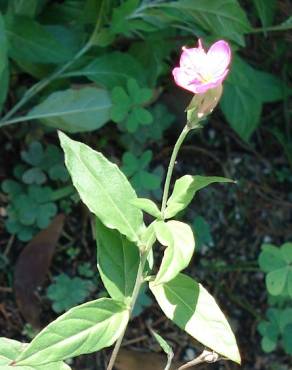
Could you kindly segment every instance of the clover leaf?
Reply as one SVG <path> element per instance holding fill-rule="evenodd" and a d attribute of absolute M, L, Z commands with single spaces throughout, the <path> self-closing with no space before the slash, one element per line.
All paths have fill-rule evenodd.
<path fill-rule="evenodd" d="M 142 192 L 146 190 L 151 191 L 155 190 L 160 187 L 161 177 L 149 171 L 149 165 L 153 156 L 152 151 L 148 150 L 143 152 L 141 156 L 135 156 L 132 152 L 127 152 L 123 155 L 122 162 L 122 169 L 125 175 L 129 177 L 131 182 L 134 187 L 138 192 Z"/>
<path fill-rule="evenodd" d="M 292 316 L 292 308 L 281 309 L 271 308 L 267 310 L 266 316 L 266 320 L 261 321 L 258 326 L 258 330 L 262 336 L 261 346 L 264 351 L 268 353 L 276 349 L 277 346 L 280 339 L 282 339 L 284 349 L 288 354 L 292 354 L 291 345 L 291 338 Z"/>
<path fill-rule="evenodd" d="M 50 179 L 55 181 L 60 180 L 64 182 L 68 180 L 69 176 L 68 172 L 65 167 L 63 158 L 63 154 L 61 150 L 56 146 L 51 144 L 44 149 L 41 143 L 34 141 L 29 146 L 27 150 L 21 152 L 21 157 L 25 163 L 33 167 L 29 168 L 25 167 L 21 169 L 21 180 L 26 184 L 38 184 L 36 185 L 44 184 L 47 180 L 47 174 Z"/>
<path fill-rule="evenodd" d="M 120 124 L 121 128 L 127 131 L 132 133 L 136 132 L 139 127 L 144 125 L 150 125 L 153 121 L 153 117 L 150 111 L 144 108 L 144 105 L 151 99 L 152 95 L 152 90 L 144 87 L 140 87 L 135 79 L 132 78 L 127 81 L 127 87 L 125 90 L 122 86 L 117 86 L 113 89 L 111 94 L 113 106 L 111 112 L 111 119 L 115 122 Z"/>
<path fill-rule="evenodd" d="M 36 185 L 29 185 L 26 189 L 14 180 L 7 180 L 2 183 L 2 189 L 10 196 L 10 203 L 7 208 L 8 220 L 5 222 L 6 228 L 11 234 L 17 235 L 18 239 L 22 241 L 29 241 L 39 230 L 47 227 L 57 212 L 57 207 L 55 203 L 51 201 L 53 192 L 51 188 L 47 187 L 43 187 Z"/>
<path fill-rule="evenodd" d="M 61 274 L 54 278 L 54 283 L 49 286 L 47 290 L 47 295 L 49 299 L 53 301 L 52 307 L 55 312 L 58 313 L 65 311 L 76 305 L 85 301 L 85 300 L 93 289 L 93 284 L 88 280 L 82 279 L 78 277 L 71 278 L 65 274 Z"/>
<path fill-rule="evenodd" d="M 213 239 L 211 234 L 211 230 L 210 226 L 203 216 L 196 216 L 194 220 L 192 225 L 196 236 L 196 250 L 200 250 L 204 247 L 202 246 L 206 246 L 210 247 L 214 245 L 213 243 Z"/>
<path fill-rule="evenodd" d="M 272 295 L 277 296 L 283 294 L 283 293 L 287 287 L 288 293 L 292 298 L 292 243 L 285 243 L 279 248 L 271 244 L 264 244 L 262 247 L 262 251 L 259 257 L 259 263 L 260 267 L 263 271 L 267 273 L 266 278 L 266 284 L 268 292 Z"/>

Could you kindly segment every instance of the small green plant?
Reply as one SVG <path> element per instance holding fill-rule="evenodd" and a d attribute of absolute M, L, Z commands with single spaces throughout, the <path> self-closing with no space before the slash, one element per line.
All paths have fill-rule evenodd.
<path fill-rule="evenodd" d="M 69 178 L 69 175 L 63 162 L 63 157 L 62 153 L 58 147 L 49 143 L 44 150 L 42 143 L 35 141 L 28 146 L 28 149 L 21 152 L 21 159 L 30 167 L 24 169 L 22 176 L 22 181 L 26 184 L 44 184 L 48 178 L 54 181 L 68 182 Z"/>
<path fill-rule="evenodd" d="M 203 247 L 212 247 L 214 244 L 211 232 L 210 226 L 204 217 L 197 215 L 194 219 L 193 224 L 192 224 L 194 232 L 196 236 L 196 247 L 198 251 L 202 250 Z"/>
<path fill-rule="evenodd" d="M 25 186 L 13 180 L 5 180 L 2 184 L 2 189 L 9 197 L 10 203 L 7 209 L 8 218 L 5 223 L 6 228 L 9 233 L 16 235 L 19 240 L 24 241 L 29 241 L 38 231 L 47 227 L 52 219 L 57 214 L 57 206 L 53 200 L 53 191 L 49 186 L 42 187 L 38 185 L 31 185 Z"/>
<path fill-rule="evenodd" d="M 129 152 L 124 153 L 122 160 L 122 170 L 129 179 L 138 194 L 142 195 L 149 194 L 149 191 L 154 191 L 160 188 L 162 179 L 161 180 L 161 176 L 149 171 L 149 165 L 153 156 L 152 151 L 148 150 L 136 157 L 133 153 Z"/>
<path fill-rule="evenodd" d="M 152 90 L 147 88 L 142 88 L 138 85 L 137 81 L 131 78 L 127 82 L 127 90 L 120 86 L 116 86 L 112 91 L 112 97 L 113 107 L 111 111 L 111 118 L 115 123 L 120 123 L 120 127 L 126 130 L 131 133 L 136 132 L 140 125 L 151 125 L 153 122 L 153 117 L 149 110 L 145 109 L 144 106 L 151 98 L 153 94 Z"/>
<path fill-rule="evenodd" d="M 58 313 L 64 312 L 78 304 L 83 303 L 95 286 L 93 284 L 90 280 L 86 280 L 79 277 L 70 278 L 67 274 L 60 274 L 54 278 L 54 282 L 48 287 L 47 292 L 47 296 L 52 302 L 52 307 L 55 312 Z"/>
<path fill-rule="evenodd" d="M 29 241 L 38 231 L 47 227 L 57 212 L 58 208 L 57 201 L 74 194 L 73 186 L 69 186 L 55 190 L 50 186 L 53 184 L 58 185 L 69 181 L 69 174 L 63 163 L 63 155 L 59 148 L 54 145 L 49 145 L 44 149 L 41 143 L 34 141 L 28 147 L 28 149 L 21 152 L 22 164 L 16 166 L 13 172 L 16 179 L 8 179 L 3 181 L 1 185 L 2 191 L 7 194 L 9 200 L 9 204 L 7 208 L 7 218 L 5 225 L 8 232 L 16 235 L 19 240 L 24 241 Z M 66 204 L 65 208 L 70 209 L 70 204 Z"/>
<path fill-rule="evenodd" d="M 263 244 L 261 253 L 259 256 L 259 264 L 262 271 L 266 274 L 265 279 L 267 291 L 269 295 L 269 303 L 271 307 L 267 310 L 265 320 L 261 321 L 258 326 L 258 330 L 262 337 L 261 345 L 264 352 L 273 352 L 279 345 L 285 350 L 287 354 L 292 354 L 292 243 L 285 243 L 280 247 L 270 244 Z"/>

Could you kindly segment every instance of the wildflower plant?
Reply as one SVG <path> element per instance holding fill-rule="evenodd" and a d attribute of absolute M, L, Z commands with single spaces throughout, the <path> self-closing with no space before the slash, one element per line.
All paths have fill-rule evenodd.
<path fill-rule="evenodd" d="M 64 369 L 68 367 L 62 361 L 82 354 L 90 353 L 115 344 L 107 369 L 112 370 L 119 351 L 125 332 L 141 290 L 148 284 L 157 302 L 167 317 L 210 350 L 204 352 L 198 361 L 214 362 L 220 359 L 228 359 L 240 364 L 240 356 L 235 337 L 226 318 L 214 299 L 202 285 L 191 277 L 181 272 L 189 265 L 195 250 L 195 239 L 191 227 L 185 223 L 174 219 L 177 214 L 188 206 L 199 190 L 213 183 L 232 183 L 232 180 L 220 177 L 185 175 L 175 181 L 171 195 L 170 188 L 173 171 L 180 147 L 190 131 L 200 128 L 202 120 L 213 111 L 222 94 L 222 84 L 228 72 L 231 56 L 229 45 L 225 41 L 221 40 L 211 46 L 207 53 L 204 49 L 200 40 L 197 48 L 183 49 L 179 66 L 172 71 L 176 84 L 196 94 L 187 108 L 187 121 L 174 147 L 168 168 L 160 207 L 150 199 L 138 198 L 133 188 L 121 170 L 102 155 L 81 142 L 74 141 L 59 131 L 60 142 L 65 154 L 66 165 L 81 199 L 95 216 L 95 229 L 97 245 L 97 266 L 103 283 L 110 297 L 97 299 L 75 307 L 71 309 L 44 328 L 28 345 L 20 347 L 17 341 L 10 344 L 16 348 L 13 354 L 3 353 L 0 358 L 1 364 L 18 368 L 45 369 Z M 165 248 L 162 261 L 153 261 L 153 250 L 158 242 Z M 143 211 L 153 217 L 153 221 L 147 226 L 143 220 Z M 7 338 L 1 341 L 7 344 Z"/>

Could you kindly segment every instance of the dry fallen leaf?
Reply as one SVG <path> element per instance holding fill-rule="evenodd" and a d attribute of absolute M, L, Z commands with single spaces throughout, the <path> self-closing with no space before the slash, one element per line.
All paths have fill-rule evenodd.
<path fill-rule="evenodd" d="M 31 324 L 36 329 L 40 329 L 41 325 L 40 320 L 40 312 L 41 312 L 39 299 L 37 293 L 37 288 L 42 285 L 48 272 L 55 249 L 58 240 L 62 231 L 64 223 L 64 215 L 58 215 L 47 228 L 38 233 L 24 248 L 17 260 L 14 275 L 14 288 L 16 300 L 19 310 L 27 322 Z"/>
<path fill-rule="evenodd" d="M 167 356 L 163 354 L 154 353 L 150 352 L 144 352 L 122 349 L 121 349 L 118 356 L 116 361 L 115 368 L 118 370 L 163 370 L 167 362 Z M 171 368 L 171 370 L 175 370 L 178 366 L 175 363 Z"/>

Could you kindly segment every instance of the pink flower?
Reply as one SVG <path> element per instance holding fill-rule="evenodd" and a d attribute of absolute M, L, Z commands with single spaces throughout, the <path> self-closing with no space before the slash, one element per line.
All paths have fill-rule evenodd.
<path fill-rule="evenodd" d="M 200 94 L 219 86 L 223 82 L 229 71 L 228 67 L 231 59 L 231 51 L 228 43 L 223 40 L 219 40 L 212 45 L 207 52 L 203 48 L 201 40 L 199 39 L 197 48 L 192 48 L 188 49 L 184 46 L 180 61 L 180 66 L 173 69 L 172 71 L 176 84 L 189 91 Z"/>

